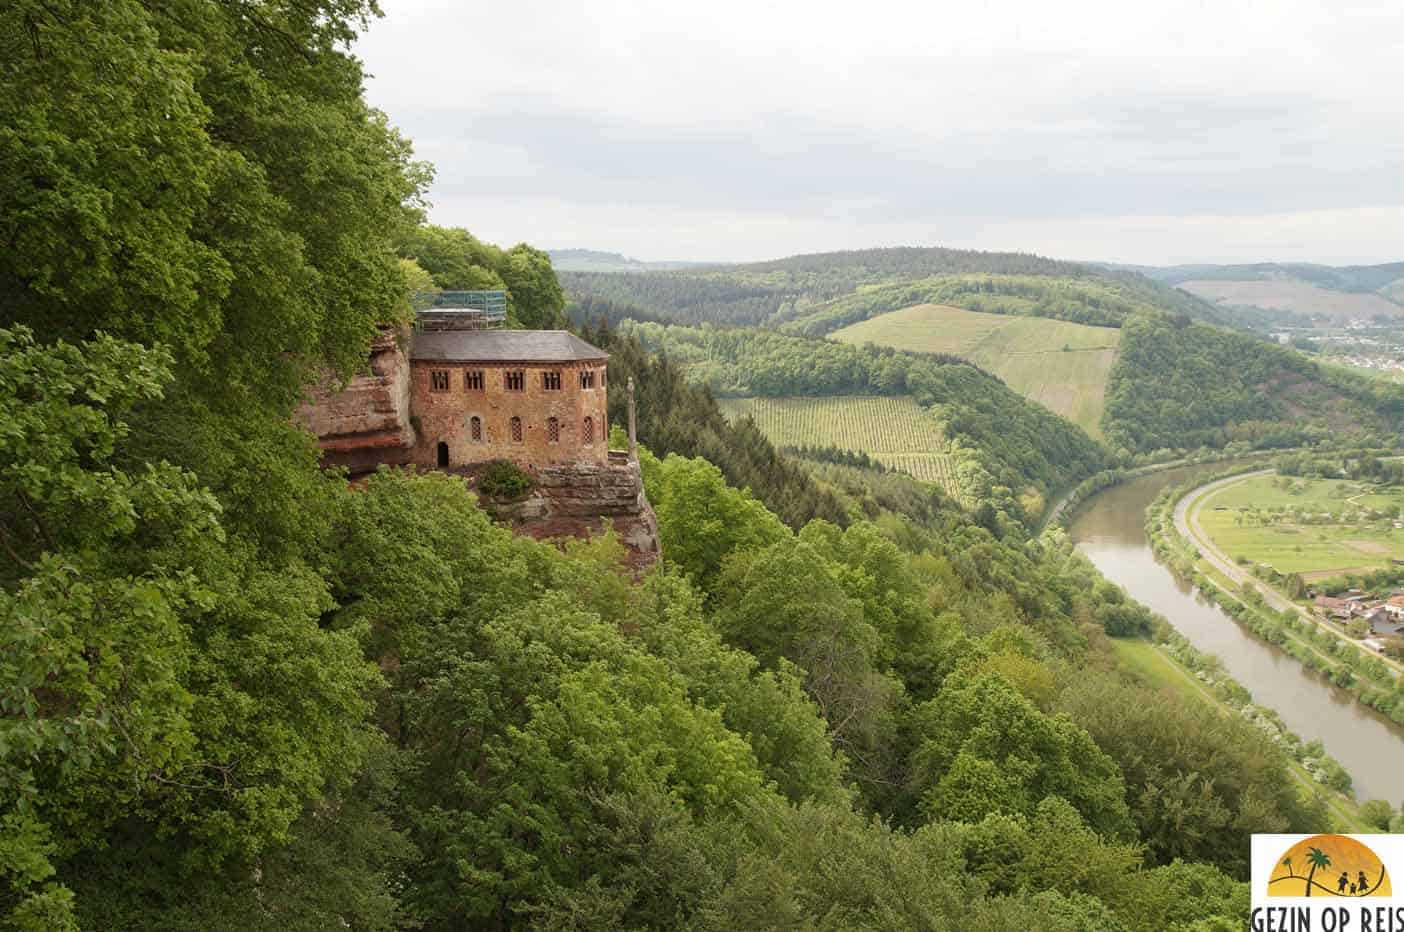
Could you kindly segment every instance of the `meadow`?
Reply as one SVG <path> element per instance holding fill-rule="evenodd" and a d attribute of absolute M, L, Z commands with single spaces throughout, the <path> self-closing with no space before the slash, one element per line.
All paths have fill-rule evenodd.
<path fill-rule="evenodd" d="M 1219 548 L 1233 558 L 1268 564 L 1282 573 L 1301 573 L 1306 580 L 1336 575 L 1344 571 L 1362 571 L 1387 567 L 1391 560 L 1404 559 L 1404 530 L 1393 526 L 1404 502 L 1404 490 L 1378 487 L 1370 483 L 1338 479 L 1293 479 L 1286 484 L 1283 477 L 1267 474 L 1230 485 L 1206 497 L 1197 517 L 1201 526 Z"/>
<path fill-rule="evenodd" d="M 966 358 L 1003 379 L 1010 388 L 1082 427 L 1089 435 L 1100 439 L 1106 387 L 1121 335 L 1118 329 L 1075 324 L 1050 318 L 982 313 L 928 303 L 888 313 L 834 332 L 829 338 L 856 345 L 869 343 L 922 352 L 950 353 Z"/>
<path fill-rule="evenodd" d="M 732 420 L 750 414 L 767 438 L 781 447 L 830 446 L 866 454 L 886 466 L 940 486 L 953 496 L 961 497 L 955 474 L 956 458 L 946 452 L 949 446 L 938 421 L 908 396 L 843 396 L 718 399 L 723 412 Z"/>

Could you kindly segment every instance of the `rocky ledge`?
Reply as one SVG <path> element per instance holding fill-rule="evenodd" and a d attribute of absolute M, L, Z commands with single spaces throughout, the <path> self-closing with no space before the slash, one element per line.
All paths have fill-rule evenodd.
<path fill-rule="evenodd" d="M 661 547 L 656 517 L 645 495 L 638 463 L 629 459 L 627 454 L 611 452 L 607 465 L 575 464 L 544 467 L 529 471 L 537 484 L 532 492 L 520 501 L 504 503 L 482 498 L 482 504 L 498 521 L 511 526 L 514 532 L 537 539 L 586 538 L 603 531 L 607 524 L 612 525 L 627 550 L 627 562 L 636 573 L 642 573 L 660 557 Z"/>

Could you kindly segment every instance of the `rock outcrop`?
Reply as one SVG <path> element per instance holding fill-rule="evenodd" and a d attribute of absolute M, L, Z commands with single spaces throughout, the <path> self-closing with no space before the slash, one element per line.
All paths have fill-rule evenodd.
<path fill-rule="evenodd" d="M 542 467 L 530 471 L 537 484 L 531 495 L 518 502 L 500 503 L 484 498 L 481 503 L 500 521 L 511 526 L 516 533 L 542 539 L 570 537 L 585 538 L 603 531 L 607 523 L 613 527 L 627 550 L 627 561 L 634 572 L 641 572 L 653 564 L 662 553 L 656 517 L 644 493 L 639 465 L 625 453 L 611 451 L 606 465 L 577 464 Z"/>
<path fill-rule="evenodd" d="M 310 400 L 298 410 L 297 417 L 318 439 L 325 466 L 345 466 L 353 474 L 368 472 L 382 464 L 401 465 L 409 462 L 416 440 L 411 414 L 411 385 L 408 361 L 394 333 L 383 333 L 372 345 L 369 362 L 370 374 L 355 377 L 343 388 L 325 383 L 314 391 Z"/>

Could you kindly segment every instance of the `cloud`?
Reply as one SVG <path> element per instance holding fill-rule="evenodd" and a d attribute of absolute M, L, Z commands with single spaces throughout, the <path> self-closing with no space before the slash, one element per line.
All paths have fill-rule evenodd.
<path fill-rule="evenodd" d="M 932 243 L 979 230 L 971 246 L 1024 249 L 1059 228 L 1090 250 L 1083 256 L 1170 262 L 1169 255 L 1209 260 L 1255 248 L 1291 249 L 1280 259 L 1341 255 L 1343 231 L 1354 259 L 1391 258 L 1383 230 L 1344 230 L 1328 218 L 1404 205 L 1404 124 L 1397 119 L 1394 88 L 1404 86 L 1404 8 L 1395 5 L 1231 1 L 1154 6 L 1118 3 L 868 4 L 717 2 L 695 5 L 524 1 L 488 7 L 430 0 L 390 4 L 357 49 L 374 75 L 368 94 L 439 168 L 432 199 L 436 221 L 465 224 L 489 239 L 618 249 L 652 258 L 741 258 L 792 252 L 841 238 L 846 245 L 875 245 L 899 233 Z M 1285 218 L 1294 236 L 1263 239 L 1257 218 Z M 1136 256 L 1115 256 L 1128 223 L 1135 227 Z"/>

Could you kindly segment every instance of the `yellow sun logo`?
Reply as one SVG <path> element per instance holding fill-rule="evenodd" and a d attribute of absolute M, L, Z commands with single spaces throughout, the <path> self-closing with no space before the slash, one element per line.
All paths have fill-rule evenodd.
<path fill-rule="evenodd" d="M 1293 845 L 1279 858 L 1268 880 L 1267 889 L 1268 896 L 1279 897 L 1327 896 L 1336 897 L 1387 897 L 1391 895 L 1390 881 L 1383 864 L 1373 851 L 1363 843 L 1343 835 L 1326 834 L 1309 837 Z"/>

